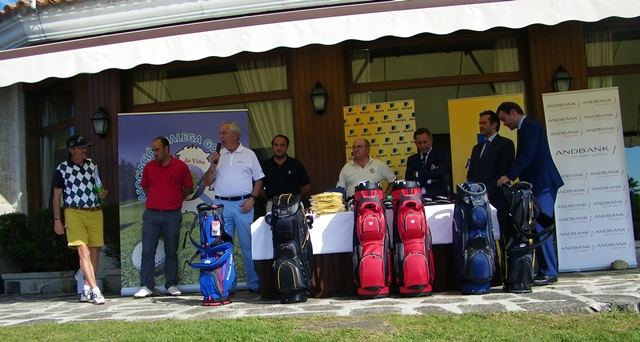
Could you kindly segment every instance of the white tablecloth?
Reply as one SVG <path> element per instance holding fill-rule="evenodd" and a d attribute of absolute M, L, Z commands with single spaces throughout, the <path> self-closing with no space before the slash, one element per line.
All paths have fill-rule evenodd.
<path fill-rule="evenodd" d="M 343 212 L 332 214 L 326 214 L 314 217 L 313 227 L 310 232 L 314 254 L 348 253 L 353 251 L 353 234 L 354 212 Z M 425 206 L 425 212 L 432 236 L 432 244 L 452 244 L 452 217 L 454 204 L 441 205 Z M 271 228 L 264 220 L 262 216 L 251 224 L 252 244 L 252 260 L 267 260 L 273 258 L 273 248 Z M 497 240 L 501 237 L 495 208 L 491 207 L 494 235 Z M 386 210 L 387 226 L 392 229 L 393 210 Z"/>

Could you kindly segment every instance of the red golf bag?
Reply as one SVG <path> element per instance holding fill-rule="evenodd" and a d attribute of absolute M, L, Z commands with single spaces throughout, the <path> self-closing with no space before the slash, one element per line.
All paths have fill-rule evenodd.
<path fill-rule="evenodd" d="M 389 260 L 390 256 L 390 245 L 385 214 L 385 208 L 382 201 L 383 194 L 380 183 L 361 182 L 356 186 L 354 197 L 354 213 L 355 217 L 354 232 L 354 250 L 353 257 L 354 277 L 358 295 L 363 299 L 383 297 L 388 296 L 391 279 L 391 272 Z"/>
<path fill-rule="evenodd" d="M 430 295 L 432 291 L 432 286 L 435 276 L 432 247 L 431 233 L 425 216 L 421 191 L 419 183 L 412 181 L 395 181 L 393 194 L 393 209 L 394 217 L 393 221 L 394 267 L 396 280 L 399 286 L 399 293 L 404 296 L 421 296 Z"/>

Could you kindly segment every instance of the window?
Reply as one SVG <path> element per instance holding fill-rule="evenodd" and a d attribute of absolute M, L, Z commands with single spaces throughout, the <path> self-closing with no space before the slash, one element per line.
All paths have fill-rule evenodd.
<path fill-rule="evenodd" d="M 524 74 L 521 70 L 516 37 L 488 38 L 481 39 L 476 35 L 450 42 L 442 42 L 437 38 L 431 41 L 423 41 L 411 46 L 400 47 L 358 48 L 351 51 L 351 68 L 350 105 L 373 103 L 410 99 L 416 100 L 416 127 L 427 127 L 435 134 L 449 134 L 448 109 L 448 100 L 452 99 L 520 93 L 524 92 Z"/>
<path fill-rule="evenodd" d="M 49 207 L 52 197 L 52 180 L 53 172 L 57 165 L 67 159 L 66 139 L 74 133 L 73 120 L 74 116 L 73 103 L 73 91 L 69 88 L 60 88 L 52 92 L 43 94 L 40 106 L 41 110 L 41 116 L 39 140 L 39 147 L 41 171 L 40 175 L 41 179 L 41 195 L 43 207 Z"/>
<path fill-rule="evenodd" d="M 588 85 L 590 89 L 618 86 L 619 91 L 622 120 L 626 147 L 640 146 L 640 30 L 620 30 L 598 31 L 587 32 L 585 36 L 588 71 Z"/>
<path fill-rule="evenodd" d="M 295 156 L 292 104 L 288 90 L 288 78 L 286 58 L 277 57 L 254 60 L 240 60 L 234 63 L 216 64 L 194 67 L 170 67 L 163 69 L 154 69 L 138 71 L 133 74 L 132 99 L 132 111 L 146 111 L 145 105 L 160 104 L 152 108 L 159 111 L 201 109 L 249 109 L 250 129 L 249 135 L 250 147 L 257 152 L 259 158 L 269 157 L 271 153 L 271 139 L 277 134 L 285 134 L 292 140 L 287 153 Z"/>

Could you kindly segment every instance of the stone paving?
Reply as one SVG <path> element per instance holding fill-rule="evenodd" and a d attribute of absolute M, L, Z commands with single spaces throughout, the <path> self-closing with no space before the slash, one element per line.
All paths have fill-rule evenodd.
<path fill-rule="evenodd" d="M 317 299 L 310 299 L 305 303 L 283 305 L 276 300 L 262 300 L 259 296 L 243 291 L 236 294 L 232 304 L 219 307 L 201 307 L 201 295 L 189 294 L 177 297 L 161 296 L 139 299 L 107 294 L 107 304 L 99 306 L 87 303 L 78 303 L 78 295 L 0 295 L 0 326 L 7 326 L 25 324 L 104 321 L 109 320 L 131 321 L 175 319 L 204 319 L 245 317 L 328 316 L 358 316 L 393 313 L 409 315 L 422 314 L 494 312 L 511 312 L 522 311 L 557 314 L 580 313 L 586 314 L 612 311 L 640 312 L 640 269 L 617 270 L 561 274 L 558 283 L 543 287 L 534 287 L 532 293 L 519 295 L 502 292 L 500 287 L 493 288 L 490 294 L 470 296 L 454 292 L 435 293 L 431 296 L 418 298 L 403 298 L 395 296 L 380 299 L 364 300 L 353 297 L 341 297 Z"/>

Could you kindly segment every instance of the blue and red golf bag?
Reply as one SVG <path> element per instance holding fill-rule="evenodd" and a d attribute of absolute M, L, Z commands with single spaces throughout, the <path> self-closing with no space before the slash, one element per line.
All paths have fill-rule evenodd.
<path fill-rule="evenodd" d="M 467 182 L 463 184 L 458 184 L 454 212 L 454 218 L 452 222 L 454 265 L 457 276 L 460 281 L 461 290 L 463 294 L 484 294 L 490 292 L 491 282 L 495 272 L 495 264 L 496 246 L 492 228 L 490 207 L 486 190 L 486 186 L 482 183 Z"/>
<path fill-rule="evenodd" d="M 354 247 L 353 258 L 354 278 L 357 289 L 358 296 L 363 299 L 375 298 L 388 296 L 391 279 L 390 248 L 390 242 L 383 202 L 383 194 L 380 183 L 367 182 L 360 182 L 355 188 L 354 199 L 354 215 L 355 219 L 353 239 Z"/>
<path fill-rule="evenodd" d="M 198 221 L 200 229 L 200 241 L 195 241 L 191 235 L 191 232 L 195 226 L 195 220 L 188 235 L 193 245 L 197 250 L 193 257 L 188 261 L 189 265 L 200 270 L 200 289 L 203 296 L 203 306 L 218 306 L 231 303 L 228 291 L 235 276 L 235 267 L 233 257 L 233 238 L 224 230 L 223 209 L 223 204 L 218 206 L 202 203 L 197 206 L 198 216 Z M 197 263 L 192 263 L 199 254 L 201 262 Z"/>
<path fill-rule="evenodd" d="M 399 286 L 399 293 L 404 296 L 421 296 L 430 295 L 432 291 L 432 284 L 435 278 L 434 262 L 433 258 L 431 233 L 425 216 L 421 188 L 418 182 L 410 181 L 396 181 L 392 192 L 393 202 L 393 223 L 394 267 L 396 280 Z"/>
<path fill-rule="evenodd" d="M 283 194 L 273 198 L 273 204 L 271 214 L 272 235 L 274 251 L 274 257 L 273 272 L 277 290 L 282 304 L 303 302 L 307 301 L 308 296 L 307 292 L 311 286 L 313 267 L 313 251 L 307 218 L 299 195 Z"/>

